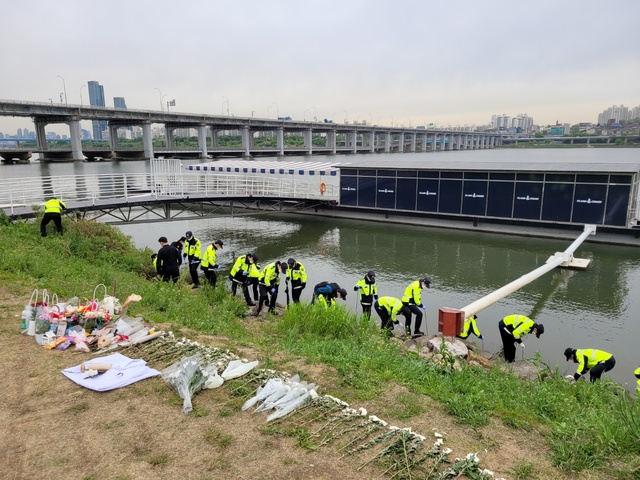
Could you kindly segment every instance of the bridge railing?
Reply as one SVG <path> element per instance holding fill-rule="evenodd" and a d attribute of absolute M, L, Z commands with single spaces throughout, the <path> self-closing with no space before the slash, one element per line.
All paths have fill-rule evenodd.
<path fill-rule="evenodd" d="M 297 178 L 279 178 L 263 176 L 211 174 L 205 175 L 187 173 L 176 175 L 169 172 L 156 172 L 156 174 L 142 173 L 53 176 L 25 178 L 0 179 L 0 207 L 9 215 L 27 215 L 43 205 L 47 199 L 54 197 L 63 199 L 69 208 L 87 208 L 118 204 L 126 205 L 135 202 L 153 201 L 171 199 L 243 197 L 333 200 L 337 201 L 339 197 L 339 187 L 329 182 L 325 185 L 322 192 L 320 187 L 321 179 L 315 180 L 304 180 Z"/>

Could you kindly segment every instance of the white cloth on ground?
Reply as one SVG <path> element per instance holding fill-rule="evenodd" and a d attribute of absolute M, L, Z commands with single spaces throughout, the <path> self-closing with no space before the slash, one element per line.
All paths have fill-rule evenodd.
<path fill-rule="evenodd" d="M 146 366 L 146 361 L 139 359 L 131 359 L 119 353 L 115 353 L 103 357 L 97 358 L 85 363 L 111 363 L 111 368 L 105 372 L 95 376 L 86 378 L 81 369 L 80 365 L 62 370 L 61 373 L 74 382 L 84 387 L 97 391 L 106 391 L 123 387 L 144 379 L 161 374 L 156 370 Z"/>

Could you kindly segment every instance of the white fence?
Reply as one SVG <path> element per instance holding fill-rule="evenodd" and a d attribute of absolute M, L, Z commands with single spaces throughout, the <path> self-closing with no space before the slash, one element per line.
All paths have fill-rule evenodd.
<path fill-rule="evenodd" d="M 324 185 L 323 192 L 318 181 L 311 181 L 294 178 L 276 178 L 257 175 L 210 174 L 205 175 L 183 172 L 178 173 L 166 170 L 140 174 L 108 174 L 1 179 L 0 184 L 0 207 L 9 215 L 31 214 L 34 206 L 38 207 L 51 197 L 61 198 L 70 209 L 111 204 L 127 204 L 146 200 L 150 202 L 167 199 L 210 199 L 230 197 L 241 197 L 297 199 L 312 199 L 334 201 L 339 200 L 339 186 L 330 184 Z"/>

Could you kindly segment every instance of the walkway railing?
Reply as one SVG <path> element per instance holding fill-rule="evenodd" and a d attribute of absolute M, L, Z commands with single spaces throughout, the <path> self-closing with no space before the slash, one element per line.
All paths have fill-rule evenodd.
<path fill-rule="evenodd" d="M 211 174 L 155 172 L 138 174 L 108 174 L 1 179 L 0 184 L 0 206 L 7 215 L 29 215 L 42 206 L 45 201 L 52 197 L 62 198 L 69 209 L 78 208 L 87 208 L 118 204 L 125 206 L 132 203 L 147 202 L 151 203 L 168 200 L 208 199 L 236 197 L 248 197 L 278 199 L 311 199 L 333 201 L 339 200 L 339 186 L 327 183 L 323 193 L 320 188 L 321 177 L 312 181 L 289 176 L 283 178 L 251 175 Z"/>

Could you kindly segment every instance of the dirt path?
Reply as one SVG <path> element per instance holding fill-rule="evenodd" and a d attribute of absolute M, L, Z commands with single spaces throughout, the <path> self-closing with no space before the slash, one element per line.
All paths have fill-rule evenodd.
<path fill-rule="evenodd" d="M 19 315 L 27 300 L 3 287 L 0 291 L 0 438 L 1 478 L 14 479 L 207 479 L 359 479 L 380 478 L 383 470 L 373 464 L 356 471 L 371 453 L 343 458 L 329 445 L 312 452 L 296 445 L 296 437 L 276 434 L 267 428 L 266 416 L 239 411 L 244 398 L 232 397 L 225 387 L 203 392 L 195 397 L 196 414 L 185 416 L 180 412 L 181 400 L 159 377 L 148 379 L 115 391 L 100 393 L 79 387 L 60 374 L 61 369 L 76 365 L 91 358 L 89 354 L 67 351 L 50 351 L 36 345 L 33 338 L 19 333 Z M 425 397 L 424 411 L 406 422 L 395 420 L 397 397 L 409 393 L 398 387 L 385 397 L 364 405 L 369 412 L 401 427 L 409 426 L 417 432 L 430 437 L 435 430 L 445 436 L 445 446 L 453 449 L 453 456 L 463 456 L 470 452 L 477 452 L 483 466 L 506 478 L 512 478 L 513 469 L 528 462 L 533 463 L 533 478 L 546 479 L 566 478 L 550 465 L 543 440 L 537 432 L 521 432 L 497 424 L 478 431 L 458 425 L 434 402 Z M 337 376 L 328 368 L 294 362 L 290 370 L 298 369 L 322 386 L 321 393 L 336 393 L 330 389 L 339 384 Z"/>

